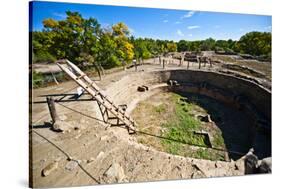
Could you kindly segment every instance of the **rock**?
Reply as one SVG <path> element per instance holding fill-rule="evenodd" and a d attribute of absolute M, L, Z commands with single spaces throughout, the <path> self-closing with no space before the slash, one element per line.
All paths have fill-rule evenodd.
<path fill-rule="evenodd" d="M 79 130 L 80 128 L 76 126 L 75 125 L 74 130 Z"/>
<path fill-rule="evenodd" d="M 70 160 L 72 161 L 70 161 L 66 164 L 65 169 L 71 171 L 75 169 L 78 165 L 78 161 Z"/>
<path fill-rule="evenodd" d="M 56 121 L 53 125 L 52 129 L 56 131 L 67 131 L 71 129 L 71 127 L 68 123 L 61 120 L 57 120 L 59 121 Z"/>
<path fill-rule="evenodd" d="M 104 178 L 107 183 L 120 182 L 122 182 L 125 177 L 124 171 L 122 167 L 117 163 L 113 163 L 109 168 L 104 174 Z"/>
<path fill-rule="evenodd" d="M 266 158 L 264 158 L 261 162 L 259 167 L 259 171 L 257 172 L 262 173 L 271 173 L 272 169 L 272 158 L 270 157 Z"/>
<path fill-rule="evenodd" d="M 45 167 L 42 171 L 42 176 L 47 176 L 51 174 L 51 172 L 52 172 L 58 168 L 58 162 L 54 162 L 52 163 L 51 163 Z"/>
<path fill-rule="evenodd" d="M 74 137 L 76 139 L 80 138 L 81 134 L 79 134 Z"/>
<path fill-rule="evenodd" d="M 96 159 L 92 157 L 86 161 L 88 162 L 86 163 L 90 163 L 94 161 Z"/>
<path fill-rule="evenodd" d="M 100 158 L 104 157 L 104 152 L 102 151 L 97 155 L 96 159 L 100 159 Z"/>
<path fill-rule="evenodd" d="M 145 92 L 146 90 L 146 88 L 142 86 L 138 86 L 137 91 L 141 92 Z"/>
<path fill-rule="evenodd" d="M 205 177 L 198 171 L 196 171 L 191 174 L 191 178 L 195 178 L 194 179 Z"/>
<path fill-rule="evenodd" d="M 71 161 L 75 159 L 71 156 L 70 156 L 66 159 L 69 161 Z"/>
<path fill-rule="evenodd" d="M 178 86 L 178 84 L 179 86 L 178 81 L 174 80 L 168 80 L 167 84 L 171 86 L 175 85 Z"/>
<path fill-rule="evenodd" d="M 251 151 L 246 155 L 245 160 L 245 174 L 253 174 L 257 172 L 258 163 L 258 159 L 256 155 L 254 155 Z"/>
<path fill-rule="evenodd" d="M 244 159 L 240 159 L 242 160 L 237 160 L 235 163 L 235 169 L 240 171 L 245 172 L 245 168 Z"/>
<path fill-rule="evenodd" d="M 67 118 L 67 116 L 65 115 L 60 115 L 59 117 L 61 121 L 65 121 Z"/>
<path fill-rule="evenodd" d="M 223 167 L 221 162 L 217 161 L 216 160 L 215 167 L 218 168 L 222 168 Z"/>
<path fill-rule="evenodd" d="M 203 122 L 212 122 L 211 117 L 210 119 L 210 115 L 198 115 L 198 119 Z"/>
<path fill-rule="evenodd" d="M 106 135 L 101 137 L 100 136 L 100 141 L 103 141 L 108 139 L 108 136 Z"/>

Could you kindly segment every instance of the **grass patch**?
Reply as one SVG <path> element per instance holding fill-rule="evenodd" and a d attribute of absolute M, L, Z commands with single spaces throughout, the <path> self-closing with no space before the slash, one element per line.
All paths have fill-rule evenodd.
<path fill-rule="evenodd" d="M 32 73 L 32 87 L 35 88 L 42 86 L 44 83 L 44 77 L 41 73 L 33 72 Z"/>
<path fill-rule="evenodd" d="M 224 146 L 225 142 L 224 144 L 224 140 L 221 134 L 222 133 L 216 133 L 213 135 L 213 139 L 212 144 L 214 147 L 220 147 L 220 148 Z"/>
<path fill-rule="evenodd" d="M 161 104 L 155 107 L 155 112 L 159 113 L 160 114 L 166 111 L 166 107 L 165 104 Z"/>
<path fill-rule="evenodd" d="M 170 153 L 178 155 L 183 155 L 183 144 L 193 144 L 207 147 L 206 143 L 205 145 L 204 137 L 200 135 L 196 135 L 193 131 L 202 129 L 201 128 L 201 122 L 195 118 L 191 115 L 190 116 L 190 111 L 195 108 L 196 105 L 192 103 L 184 102 L 186 101 L 181 100 L 181 96 L 173 93 L 171 99 L 175 105 L 175 109 L 174 116 L 166 123 L 161 126 L 167 128 L 167 132 L 163 133 L 163 137 L 165 137 L 172 140 L 163 140 L 162 143 L 165 149 Z M 173 140 L 177 141 L 178 142 L 174 142 Z"/>
<path fill-rule="evenodd" d="M 210 158 L 210 154 L 208 150 L 206 149 L 199 149 L 194 153 L 193 157 L 195 158 L 202 159 L 209 159 Z"/>
<path fill-rule="evenodd" d="M 157 137 L 144 135 L 139 135 L 137 138 L 139 142 L 148 146 L 151 146 L 158 150 L 167 152 L 172 154 L 202 159 L 220 160 L 224 160 L 224 153 L 209 149 L 209 140 L 206 140 L 206 136 L 194 133 L 194 131 L 207 130 L 206 125 L 194 116 L 198 114 L 207 114 L 206 110 L 202 108 L 201 104 L 197 96 L 192 96 L 187 99 L 180 95 L 170 92 L 151 97 L 147 102 L 141 102 L 134 111 L 133 115 L 139 126 L 141 131 L 157 136 L 161 136 L 167 139 L 161 139 Z M 215 129 L 210 132 L 215 133 L 214 140 L 216 141 L 212 145 L 220 147 L 225 145 L 220 131 Z M 158 105 L 154 105 L 156 101 Z M 159 102 L 163 102 L 159 106 Z"/>

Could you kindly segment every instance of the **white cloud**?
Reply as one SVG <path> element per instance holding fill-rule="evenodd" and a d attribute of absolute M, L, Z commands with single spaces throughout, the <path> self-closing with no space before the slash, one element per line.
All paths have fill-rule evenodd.
<path fill-rule="evenodd" d="M 163 20 L 164 23 L 167 23 L 169 21 L 167 20 Z"/>
<path fill-rule="evenodd" d="M 132 28 L 128 27 L 128 29 L 131 34 L 135 33 L 135 30 Z"/>
<path fill-rule="evenodd" d="M 58 17 L 62 19 L 66 18 L 66 14 L 65 13 L 61 13 L 55 12 L 51 14 L 54 14 L 52 15 Z"/>
<path fill-rule="evenodd" d="M 110 24 L 108 23 L 101 23 L 101 26 L 105 28 L 110 26 Z"/>
<path fill-rule="evenodd" d="M 217 28 L 215 29 L 222 27 L 219 25 L 215 25 L 214 28 Z"/>
<path fill-rule="evenodd" d="M 263 28 L 266 30 L 272 31 L 270 30 L 272 30 L 272 26 L 267 26 Z"/>
<path fill-rule="evenodd" d="M 195 13 L 195 11 L 189 11 L 189 12 L 182 16 L 181 18 L 183 19 L 184 18 L 188 18 L 192 17 Z"/>
<path fill-rule="evenodd" d="M 177 35 L 181 36 L 185 36 L 184 35 L 180 29 L 178 29 L 176 33 L 177 33 Z"/>
<path fill-rule="evenodd" d="M 190 30 L 193 29 L 195 29 L 199 28 L 201 27 L 197 25 L 194 25 L 186 27 Z"/>
<path fill-rule="evenodd" d="M 189 37 L 192 37 L 192 34 L 188 34 Z"/>
<path fill-rule="evenodd" d="M 181 22 L 180 21 L 176 21 L 175 24 L 180 24 Z"/>

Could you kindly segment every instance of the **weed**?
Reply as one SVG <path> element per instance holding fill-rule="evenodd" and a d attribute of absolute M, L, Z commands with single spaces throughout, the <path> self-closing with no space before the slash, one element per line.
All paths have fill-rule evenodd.
<path fill-rule="evenodd" d="M 160 114 L 166 111 L 166 107 L 165 104 L 161 104 L 155 107 L 155 111 Z"/>

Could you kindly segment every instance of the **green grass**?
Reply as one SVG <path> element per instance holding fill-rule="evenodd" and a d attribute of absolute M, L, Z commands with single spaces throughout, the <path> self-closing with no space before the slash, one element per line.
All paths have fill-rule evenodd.
<path fill-rule="evenodd" d="M 176 94 L 173 94 L 171 99 L 175 104 L 175 115 L 166 123 L 161 126 L 169 129 L 162 136 L 172 140 L 163 140 L 162 143 L 165 149 L 170 153 L 178 155 L 183 155 L 183 144 L 191 144 L 203 146 L 207 146 L 204 141 L 204 137 L 203 136 L 194 134 L 193 131 L 200 130 L 201 126 L 201 122 L 189 114 L 189 112 L 193 109 L 195 105 L 194 104 L 185 102 L 180 100 L 181 96 Z M 179 142 L 174 142 L 173 140 L 177 141 Z"/>
<path fill-rule="evenodd" d="M 193 155 L 194 158 L 203 159 L 209 159 L 211 155 L 209 151 L 206 149 L 198 149 Z"/>
<path fill-rule="evenodd" d="M 206 159 L 214 161 L 221 160 L 219 161 L 223 161 L 225 160 L 224 153 L 222 152 L 217 151 L 210 149 L 205 149 L 201 148 L 197 150 L 193 153 L 187 155 L 193 158 L 202 159 Z"/>
<path fill-rule="evenodd" d="M 161 104 L 155 107 L 155 111 L 160 114 L 166 111 L 166 107 L 165 104 Z"/>
<path fill-rule="evenodd" d="M 196 134 L 193 132 L 196 131 L 205 130 L 206 125 L 195 117 L 194 114 L 201 113 L 208 113 L 200 105 L 198 97 L 191 96 L 186 99 L 180 95 L 173 93 L 169 93 L 168 99 L 165 95 L 165 103 L 158 105 L 154 105 L 150 103 L 140 103 L 141 109 L 146 110 L 146 118 L 149 118 L 140 124 L 146 126 L 141 130 L 144 132 L 159 135 L 165 138 L 160 140 L 157 138 L 143 135 L 138 137 L 138 141 L 149 146 L 152 146 L 161 151 L 164 151 L 172 154 L 201 159 L 220 160 L 224 160 L 224 153 L 209 148 L 206 139 L 204 135 Z M 213 138 L 212 145 L 219 148 L 224 148 L 224 141 L 219 130 L 216 129 L 211 131 Z M 151 126 L 147 127 L 148 121 Z"/>
<path fill-rule="evenodd" d="M 44 77 L 41 73 L 33 72 L 32 73 L 32 87 L 35 88 L 42 86 L 44 82 Z"/>
<path fill-rule="evenodd" d="M 224 140 L 221 134 L 222 133 L 215 133 L 213 137 L 212 145 L 215 147 L 217 147 L 222 148 L 220 147 L 224 146 Z"/>

